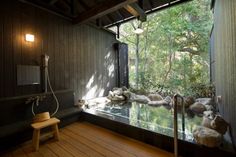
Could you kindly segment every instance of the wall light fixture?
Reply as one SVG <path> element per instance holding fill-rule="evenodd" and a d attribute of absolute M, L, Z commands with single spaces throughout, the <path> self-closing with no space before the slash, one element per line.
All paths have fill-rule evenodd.
<path fill-rule="evenodd" d="M 26 34 L 25 36 L 25 40 L 29 42 L 34 42 L 34 35 L 30 34 Z"/>

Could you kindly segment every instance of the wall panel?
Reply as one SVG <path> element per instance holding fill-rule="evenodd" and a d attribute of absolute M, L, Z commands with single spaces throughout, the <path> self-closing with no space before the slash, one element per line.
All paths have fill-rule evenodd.
<path fill-rule="evenodd" d="M 113 43 L 117 42 L 114 34 L 88 25 L 72 25 L 71 22 L 59 17 L 39 9 L 15 0 L 2 0 L 0 7 L 1 12 L 0 25 L 0 77 L 1 75 L 0 83 L 1 87 L 0 94 L 0 98 L 29 94 L 38 93 L 42 92 L 43 88 L 43 82 L 39 85 L 17 86 L 16 69 L 16 65 L 20 64 L 25 65 L 42 65 L 42 60 L 41 56 L 46 53 L 50 56 L 49 65 L 49 70 L 51 82 L 52 85 L 55 90 L 74 89 L 76 99 L 86 98 L 90 98 L 107 94 L 107 91 L 114 87 L 116 82 L 115 71 L 110 72 L 110 67 L 115 66 L 115 53 L 113 47 Z M 35 43 L 29 43 L 24 40 L 24 35 L 27 33 L 31 33 L 35 35 Z"/>
<path fill-rule="evenodd" d="M 234 140 L 236 141 L 236 125 L 235 121 L 236 117 L 236 95 L 235 97 L 236 89 L 236 32 L 236 0 L 216 0 L 215 4 L 214 13 L 214 40 L 215 66 L 215 76 L 216 92 L 217 96 L 222 96 L 222 101 L 219 105 L 220 111 L 224 118 L 229 122 L 233 129 Z"/>

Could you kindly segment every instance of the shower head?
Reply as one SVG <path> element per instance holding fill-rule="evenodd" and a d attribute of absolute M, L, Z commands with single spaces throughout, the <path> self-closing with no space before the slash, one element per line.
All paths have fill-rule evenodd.
<path fill-rule="evenodd" d="M 48 67 L 49 56 L 46 54 L 44 55 L 43 56 L 43 65 L 44 67 Z"/>

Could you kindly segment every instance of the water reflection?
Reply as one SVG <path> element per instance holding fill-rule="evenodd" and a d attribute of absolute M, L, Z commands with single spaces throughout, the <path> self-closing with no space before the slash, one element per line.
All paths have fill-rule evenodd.
<path fill-rule="evenodd" d="M 102 115 L 106 115 L 106 116 L 110 115 L 114 121 L 115 120 L 120 121 L 131 125 L 134 126 L 145 129 L 162 134 L 173 137 L 173 112 L 170 106 L 150 106 L 146 104 L 143 104 L 135 102 L 125 102 L 119 103 L 113 102 L 109 102 L 107 103 L 103 103 L 90 106 L 90 109 L 85 110 L 88 112 L 96 112 L 96 114 Z M 185 133 L 182 132 L 182 121 L 181 114 L 178 114 L 178 124 L 179 138 L 182 139 L 186 140 L 191 141 L 193 140 L 192 131 L 193 131 L 195 126 L 201 124 L 202 118 L 187 112 L 185 116 Z"/>

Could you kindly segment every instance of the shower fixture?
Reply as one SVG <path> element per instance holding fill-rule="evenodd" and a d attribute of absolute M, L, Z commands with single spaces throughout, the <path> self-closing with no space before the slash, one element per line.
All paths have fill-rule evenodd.
<path fill-rule="evenodd" d="M 56 107 L 55 111 L 50 115 L 53 116 L 57 113 L 57 112 L 59 108 L 59 102 L 52 88 L 49 76 L 48 67 L 49 59 L 50 57 L 46 54 L 45 53 L 42 57 L 42 64 L 44 75 L 44 93 L 46 94 L 48 91 L 48 86 L 52 94 L 54 99 L 55 99 L 56 103 Z M 35 114 L 34 109 L 35 105 L 38 106 L 39 104 L 37 99 L 36 103 L 32 103 L 32 113 L 34 116 L 38 116 L 36 115 Z M 45 113 L 40 113 L 43 114 Z"/>

